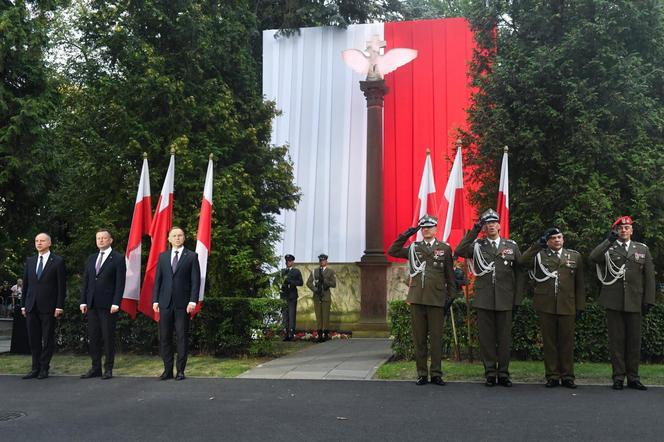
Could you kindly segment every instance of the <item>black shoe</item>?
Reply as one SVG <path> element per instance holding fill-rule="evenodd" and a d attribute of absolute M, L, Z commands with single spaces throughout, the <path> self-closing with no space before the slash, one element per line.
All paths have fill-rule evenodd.
<path fill-rule="evenodd" d="M 424 385 L 428 383 L 428 380 L 426 376 L 419 376 L 416 381 L 416 385 Z"/>
<path fill-rule="evenodd" d="M 323 330 L 323 340 L 326 341 L 330 340 L 329 331 L 327 330 Z"/>
<path fill-rule="evenodd" d="M 627 386 L 629 388 L 643 391 L 647 390 L 647 387 L 640 382 L 640 380 L 636 380 L 634 381 L 628 381 Z"/>
<path fill-rule="evenodd" d="M 175 380 L 178 381 L 184 380 L 185 378 L 184 372 L 178 372 L 176 375 Z"/>
<path fill-rule="evenodd" d="M 546 388 L 550 388 L 557 387 L 559 384 L 559 380 L 555 379 L 548 379 L 545 385 Z"/>
<path fill-rule="evenodd" d="M 106 370 L 101 377 L 102 380 L 107 380 L 112 378 L 113 377 L 112 372 L 112 370 L 108 369 L 110 370 Z"/>
<path fill-rule="evenodd" d="M 316 342 L 320 343 L 324 342 L 323 335 L 323 331 L 321 330 L 317 330 L 317 338 Z"/>
<path fill-rule="evenodd" d="M 39 370 L 33 370 L 29 372 L 26 375 L 22 376 L 22 379 L 30 379 L 37 378 L 39 373 Z"/>
<path fill-rule="evenodd" d="M 494 377 L 487 377 L 484 385 L 488 387 L 494 387 L 496 384 L 496 378 Z"/>
<path fill-rule="evenodd" d="M 568 388 L 572 389 L 576 389 L 577 387 L 577 386 L 574 381 L 575 380 L 569 379 L 565 379 L 563 380 L 562 381 L 562 386 Z"/>
<path fill-rule="evenodd" d="M 159 379 L 162 380 L 166 380 L 171 379 L 173 378 L 173 374 L 171 370 L 164 370 Z"/>
<path fill-rule="evenodd" d="M 101 370 L 98 370 L 91 368 L 86 373 L 81 375 L 80 378 L 83 379 L 87 379 L 96 377 L 100 377 L 103 375 L 102 374 Z"/>
<path fill-rule="evenodd" d="M 508 377 L 500 377 L 498 380 L 498 384 L 505 387 L 512 387 L 513 383 L 512 382 Z"/>
<path fill-rule="evenodd" d="M 40 370 L 39 374 L 37 375 L 37 379 L 45 379 L 49 377 L 49 374 L 48 370 Z"/>
<path fill-rule="evenodd" d="M 437 385 L 441 386 L 445 386 L 446 384 L 446 382 L 439 376 L 433 376 L 431 379 L 431 383 Z"/>
<path fill-rule="evenodd" d="M 617 390 L 623 390 L 623 381 L 621 380 L 617 380 L 613 382 L 612 389 Z"/>

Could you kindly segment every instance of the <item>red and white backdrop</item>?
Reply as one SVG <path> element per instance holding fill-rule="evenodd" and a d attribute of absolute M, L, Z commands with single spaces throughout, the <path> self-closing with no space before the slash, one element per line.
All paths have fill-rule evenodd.
<path fill-rule="evenodd" d="M 365 248 L 366 148 L 366 101 L 358 86 L 365 76 L 352 72 L 342 61 L 341 52 L 349 48 L 364 49 L 367 41 L 375 34 L 387 42 L 387 49 L 403 47 L 419 50 L 416 60 L 384 77 L 390 90 L 385 98 L 384 119 L 384 240 L 386 249 L 397 235 L 411 225 L 426 155 L 426 149 L 430 147 L 439 206 L 444 214 L 443 194 L 455 153 L 456 129 L 466 127 L 466 111 L 470 103 L 471 90 L 467 73 L 473 50 L 474 40 L 468 24 L 463 18 L 353 25 L 344 30 L 329 27 L 303 28 L 299 35 L 275 38 L 275 31 L 264 31 L 263 36 L 263 92 L 267 99 L 274 100 L 283 113 L 274 120 L 272 142 L 277 145 L 288 144 L 297 186 L 301 189 L 302 197 L 297 209 L 279 215 L 284 227 L 283 237 L 276 250 L 277 254 L 293 253 L 299 262 L 315 262 L 318 254 L 326 252 L 334 263 L 359 261 Z M 473 210 L 465 203 L 465 228 L 472 226 Z M 469 182 L 465 179 L 467 198 Z"/>

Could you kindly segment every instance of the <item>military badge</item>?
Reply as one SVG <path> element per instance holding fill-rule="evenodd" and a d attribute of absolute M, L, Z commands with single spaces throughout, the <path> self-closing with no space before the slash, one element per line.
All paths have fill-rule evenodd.
<path fill-rule="evenodd" d="M 442 250 L 436 249 L 438 250 L 434 250 L 434 256 L 435 258 L 439 258 L 443 256 L 444 256 L 445 252 L 446 251 Z"/>
<path fill-rule="evenodd" d="M 634 254 L 634 258 L 638 260 L 639 259 L 645 259 L 645 255 L 646 254 L 642 253 L 635 252 Z"/>
<path fill-rule="evenodd" d="M 504 249 L 501 254 L 503 258 L 507 255 L 513 255 L 514 253 L 513 249 L 507 248 L 508 249 Z"/>

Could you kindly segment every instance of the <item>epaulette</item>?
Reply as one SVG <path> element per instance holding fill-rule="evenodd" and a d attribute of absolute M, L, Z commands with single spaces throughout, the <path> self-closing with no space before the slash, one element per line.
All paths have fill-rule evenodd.
<path fill-rule="evenodd" d="M 515 241 L 511 239 L 505 239 L 506 242 L 511 243 L 516 245 L 517 244 L 516 241 Z"/>
<path fill-rule="evenodd" d="M 577 251 L 572 249 L 564 249 L 566 250 L 570 252 L 576 253 L 579 254 L 581 253 Z"/>
<path fill-rule="evenodd" d="M 635 244 L 633 245 L 639 245 L 645 247 L 647 250 L 648 248 L 649 247 L 645 244 L 640 242 L 635 241 L 631 241 Z"/>

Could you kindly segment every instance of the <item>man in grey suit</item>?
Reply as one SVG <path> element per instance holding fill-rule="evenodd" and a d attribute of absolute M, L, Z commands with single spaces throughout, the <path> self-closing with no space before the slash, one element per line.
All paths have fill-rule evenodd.
<path fill-rule="evenodd" d="M 176 380 L 184 380 L 188 350 L 189 324 L 190 314 L 194 312 L 198 300 L 200 284 L 200 269 L 197 254 L 183 247 L 185 239 L 184 231 L 178 227 L 171 227 L 168 236 L 168 240 L 171 245 L 171 249 L 160 254 L 158 261 L 153 291 L 153 309 L 159 316 L 160 351 L 164 364 L 164 370 L 160 377 L 161 380 L 172 379 L 174 358 L 172 343 L 174 328 L 176 333 L 177 347 Z"/>

